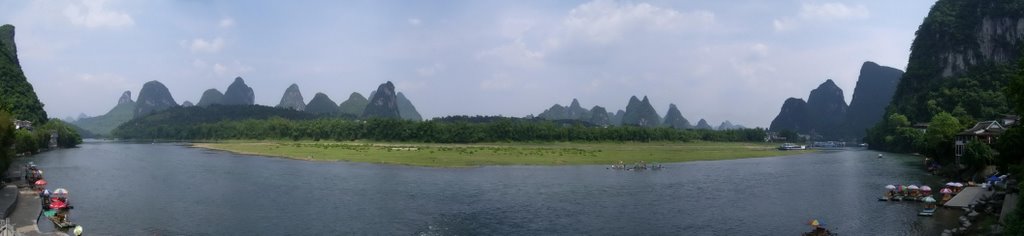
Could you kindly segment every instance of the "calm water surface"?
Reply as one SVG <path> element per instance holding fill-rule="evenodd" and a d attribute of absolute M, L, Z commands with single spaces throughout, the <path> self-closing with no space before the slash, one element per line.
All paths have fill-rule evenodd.
<path fill-rule="evenodd" d="M 670 164 L 660 171 L 633 172 L 608 170 L 603 166 L 511 166 L 447 169 L 338 162 L 314 162 L 247 156 L 170 144 L 135 144 L 91 141 L 78 148 L 43 153 L 30 159 L 44 170 L 51 188 L 68 187 L 75 209 L 71 218 L 84 226 L 88 235 L 796 235 L 809 229 L 805 222 L 813 218 L 823 220 L 833 231 L 845 235 L 936 235 L 944 221 L 955 220 L 956 211 L 941 209 L 935 218 L 917 217 L 921 203 L 876 201 L 886 184 L 898 183 L 938 185 L 939 180 L 919 170 L 917 157 L 886 154 L 886 158 L 877 160 L 875 151 L 842 151 L 780 157 Z"/>

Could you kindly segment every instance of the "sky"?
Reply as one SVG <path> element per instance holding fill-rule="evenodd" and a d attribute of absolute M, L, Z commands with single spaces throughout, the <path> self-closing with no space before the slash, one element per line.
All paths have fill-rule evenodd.
<path fill-rule="evenodd" d="M 177 102 L 197 102 L 204 90 L 214 87 L 223 92 L 235 77 L 241 77 L 256 91 L 256 104 L 277 105 L 286 87 L 296 82 L 307 102 L 319 91 L 340 103 L 354 91 L 367 95 L 380 84 L 391 80 L 413 103 L 425 118 L 453 115 L 487 115 L 522 116 L 539 113 L 556 103 L 567 105 L 576 97 L 586 109 L 598 104 L 610 111 L 624 109 L 630 96 L 648 96 L 662 117 L 673 103 L 692 124 L 702 118 L 715 125 L 725 120 L 751 127 L 767 127 L 788 97 L 804 98 L 825 79 L 833 79 L 850 102 L 861 64 L 866 61 L 905 70 L 913 35 L 935 0 L 887 1 L 742 0 L 730 1 L 615 1 L 611 0 L 565 1 L 203 1 L 33 0 L 0 2 L 0 24 L 16 25 L 16 41 L 22 68 L 51 117 L 98 116 L 112 108 L 123 91 L 131 90 L 134 100 L 145 81 L 158 80 L 167 86 Z"/>

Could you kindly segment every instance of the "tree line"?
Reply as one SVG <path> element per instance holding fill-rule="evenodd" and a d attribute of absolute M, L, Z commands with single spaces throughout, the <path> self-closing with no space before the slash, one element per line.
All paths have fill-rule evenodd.
<path fill-rule="evenodd" d="M 395 119 L 379 119 L 357 120 L 335 117 L 323 117 L 312 119 L 287 119 L 279 117 L 272 117 L 267 119 L 224 120 L 215 122 L 199 123 L 178 122 L 174 123 L 146 122 L 145 118 L 127 123 L 112 131 L 115 137 L 126 139 L 218 140 L 237 139 L 330 140 L 338 141 L 357 140 L 440 143 L 451 143 L 561 141 L 629 141 L 640 142 L 663 141 L 692 141 L 696 140 L 740 142 L 763 141 L 766 132 L 762 129 L 749 129 L 716 131 L 712 130 L 681 130 L 669 128 L 648 128 L 629 126 L 601 127 L 578 123 L 569 123 L 545 120 L 501 117 L 449 117 L 420 122 Z"/>
<path fill-rule="evenodd" d="M 16 129 L 13 123 L 13 117 L 6 111 L 0 108 L 0 147 L 5 147 L 0 149 L 0 168 L 7 169 L 15 156 L 18 154 L 34 154 L 50 147 L 51 138 L 51 132 L 55 131 L 58 135 L 56 146 L 64 148 L 74 147 L 82 142 L 81 138 L 72 126 L 59 120 L 52 119 L 43 124 L 37 124 L 31 129 Z"/>

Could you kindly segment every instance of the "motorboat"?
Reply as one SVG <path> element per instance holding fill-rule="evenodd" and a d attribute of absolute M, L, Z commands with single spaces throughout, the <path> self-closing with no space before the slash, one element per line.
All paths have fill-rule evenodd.
<path fill-rule="evenodd" d="M 778 150 L 806 150 L 806 146 L 802 145 L 797 145 L 793 143 L 784 143 L 778 147 Z"/>

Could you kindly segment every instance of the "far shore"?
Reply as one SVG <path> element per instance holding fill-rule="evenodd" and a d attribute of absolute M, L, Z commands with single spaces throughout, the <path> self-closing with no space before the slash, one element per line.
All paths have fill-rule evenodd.
<path fill-rule="evenodd" d="M 341 161 L 433 167 L 463 167 L 505 165 L 611 165 L 621 162 L 627 165 L 641 162 L 648 163 L 668 163 L 698 161 L 709 161 L 790 155 L 814 152 L 813 150 L 789 151 L 776 150 L 777 144 L 766 143 L 710 142 L 663 142 L 641 143 L 634 142 L 618 143 L 611 142 L 591 143 L 491 143 L 469 144 L 402 143 L 366 142 L 263 141 L 226 141 L 222 142 L 191 143 L 194 147 L 225 151 L 241 154 L 277 157 L 313 161 Z"/>

